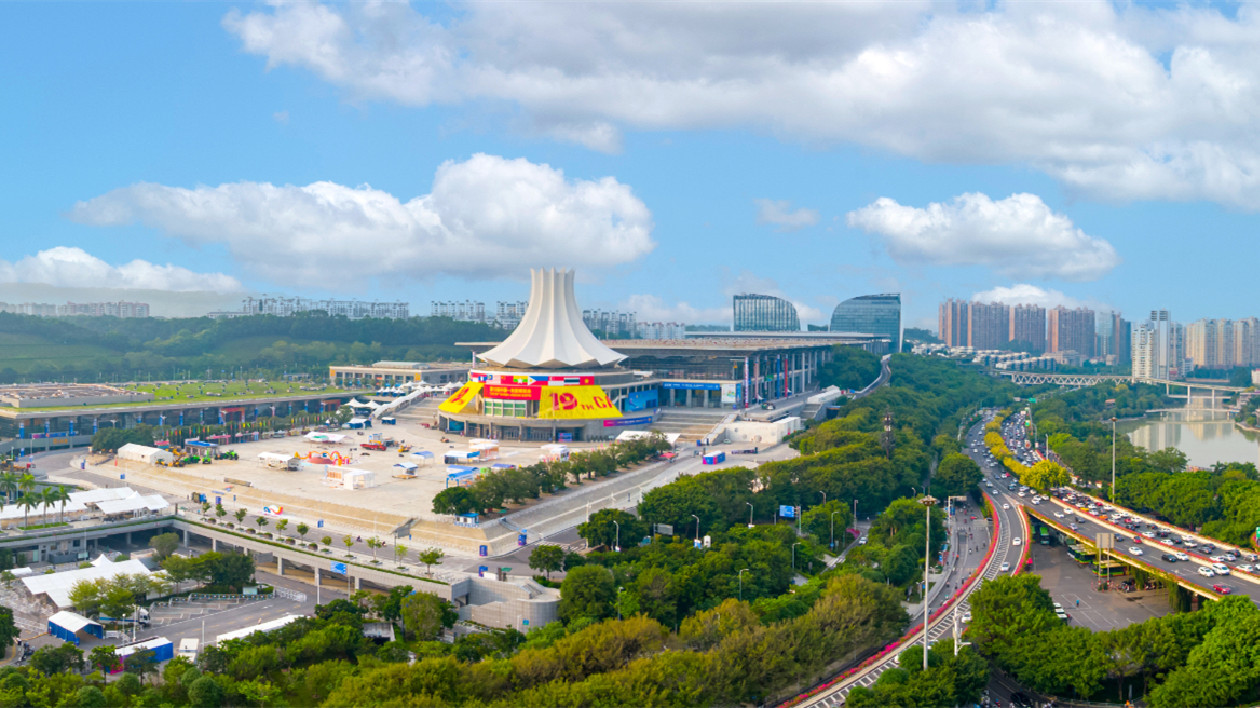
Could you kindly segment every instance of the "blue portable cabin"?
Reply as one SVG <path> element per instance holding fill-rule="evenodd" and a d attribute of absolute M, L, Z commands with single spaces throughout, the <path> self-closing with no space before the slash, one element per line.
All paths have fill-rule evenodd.
<path fill-rule="evenodd" d="M 468 486 L 472 484 L 481 473 L 481 469 L 476 467 L 457 465 L 448 465 L 447 470 L 446 487 L 449 488 L 453 486 Z"/>
<path fill-rule="evenodd" d="M 118 658 L 119 662 L 115 671 L 121 670 L 125 659 L 135 653 L 143 651 L 151 651 L 150 663 L 156 664 L 173 659 L 175 654 L 173 642 L 165 637 L 158 637 L 119 647 L 115 653 Z"/>
<path fill-rule="evenodd" d="M 104 638 L 104 628 L 100 623 L 73 612 L 59 611 L 51 616 L 48 621 L 48 632 L 53 636 L 76 645 L 89 636 Z"/>

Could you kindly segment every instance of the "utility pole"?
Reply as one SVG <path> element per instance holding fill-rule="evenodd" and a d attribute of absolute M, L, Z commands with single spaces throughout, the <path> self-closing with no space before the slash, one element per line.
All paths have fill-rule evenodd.
<path fill-rule="evenodd" d="M 748 572 L 750 569 L 746 568 L 739 571 L 738 570 L 739 592 L 739 600 L 742 601 L 742 572 Z"/>
<path fill-rule="evenodd" d="M 925 531 L 925 559 L 923 585 L 923 668 L 925 672 L 928 667 L 928 633 L 929 613 L 928 590 L 928 573 L 930 565 L 930 513 L 932 506 L 936 504 L 937 500 L 929 495 L 925 495 L 920 501 L 925 507 L 925 516 L 926 520 Z"/>
<path fill-rule="evenodd" d="M 830 548 L 834 550 L 834 516 L 841 512 L 836 511 L 832 511 L 830 515 Z"/>
<path fill-rule="evenodd" d="M 749 506 L 750 511 L 750 515 L 749 519 L 748 528 L 752 529 L 754 525 L 753 522 L 753 518 L 754 508 L 752 503 L 746 502 L 746 505 Z"/>

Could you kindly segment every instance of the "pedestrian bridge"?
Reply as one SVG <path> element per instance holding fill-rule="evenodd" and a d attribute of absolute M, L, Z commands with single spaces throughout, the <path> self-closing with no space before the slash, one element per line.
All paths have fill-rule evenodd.
<path fill-rule="evenodd" d="M 990 373 L 994 375 L 1009 378 L 1013 383 L 1022 385 L 1053 384 L 1063 386 L 1084 387 L 1107 381 L 1145 383 L 1159 385 L 1165 385 L 1168 390 L 1174 387 L 1186 388 L 1188 395 L 1191 390 L 1200 390 L 1217 392 L 1238 393 L 1246 390 L 1245 388 L 1210 382 L 1198 382 L 1187 380 L 1174 380 L 1118 375 L 1101 375 L 1067 374 L 1044 372 L 1015 371 L 991 369 Z"/>

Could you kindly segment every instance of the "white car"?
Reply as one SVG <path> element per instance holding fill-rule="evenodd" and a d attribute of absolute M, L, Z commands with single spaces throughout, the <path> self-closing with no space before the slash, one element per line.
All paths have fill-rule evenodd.
<path fill-rule="evenodd" d="M 1063 519 L 1064 517 L 1063 513 L 1058 512 L 1054 512 L 1054 517 L 1059 519 Z"/>
<path fill-rule="evenodd" d="M 1006 572 L 1010 570 L 1010 566 L 1009 562 L 1003 562 L 999 567 L 1000 572 Z"/>
<path fill-rule="evenodd" d="M 1022 541 L 1023 540 L 1019 537 L 1014 537 L 1012 540 L 1012 545 L 1017 546 L 1021 545 Z"/>
<path fill-rule="evenodd" d="M 862 536 L 859 541 L 859 545 L 866 545 L 868 542 L 868 537 L 864 536 Z"/>
<path fill-rule="evenodd" d="M 1179 552 L 1172 555 L 1180 561 L 1189 561 L 1189 556 L 1184 553 Z"/>
<path fill-rule="evenodd" d="M 1211 568 L 1200 566 L 1197 571 L 1201 575 L 1207 577 L 1212 577 L 1216 574 Z"/>
<path fill-rule="evenodd" d="M 962 623 L 967 624 L 971 622 L 972 616 L 970 612 L 963 614 L 960 620 Z"/>
<path fill-rule="evenodd" d="M 1210 559 L 1214 564 L 1218 563 L 1222 563 L 1225 561 L 1225 557 L 1221 555 L 1210 556 Z"/>
<path fill-rule="evenodd" d="M 1004 510 L 1008 510 L 1011 508 L 1010 507 L 1009 503 L 1004 503 L 1002 507 Z"/>
<path fill-rule="evenodd" d="M 1214 572 L 1218 575 L 1229 575 L 1229 570 L 1227 566 L 1223 563 L 1213 563 L 1211 566 Z"/>
<path fill-rule="evenodd" d="M 1250 573 L 1255 571 L 1255 567 L 1249 564 L 1242 564 L 1235 567 L 1239 570 Z"/>
<path fill-rule="evenodd" d="M 1139 556 L 1143 555 L 1143 551 L 1140 547 L 1136 546 L 1131 546 L 1128 550 L 1131 555 Z"/>

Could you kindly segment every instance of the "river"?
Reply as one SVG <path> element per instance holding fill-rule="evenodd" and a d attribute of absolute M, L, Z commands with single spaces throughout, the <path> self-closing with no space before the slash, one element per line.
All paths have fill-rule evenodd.
<path fill-rule="evenodd" d="M 1128 434 L 1134 444 L 1153 451 L 1173 446 L 1185 453 L 1189 465 L 1207 468 L 1217 462 L 1251 462 L 1260 466 L 1260 435 L 1240 430 L 1235 425 L 1231 414 L 1223 411 L 1199 410 L 1184 410 L 1153 413 L 1143 420 L 1117 423 L 1117 431 Z"/>

